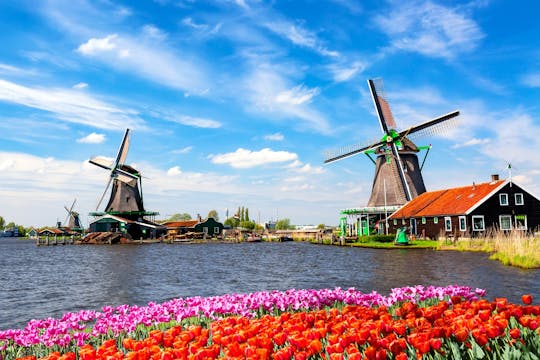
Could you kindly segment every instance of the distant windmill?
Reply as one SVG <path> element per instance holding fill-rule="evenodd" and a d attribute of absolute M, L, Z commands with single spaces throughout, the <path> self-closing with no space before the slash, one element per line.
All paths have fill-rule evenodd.
<path fill-rule="evenodd" d="M 418 195 L 426 191 L 417 155 L 420 150 L 408 137 L 435 134 L 443 130 L 451 124 L 448 120 L 452 119 L 459 115 L 459 111 L 454 111 L 418 125 L 400 131 L 396 131 L 396 125 L 382 87 L 382 79 L 375 80 L 367 80 L 376 110 L 383 136 L 380 140 L 365 146 L 353 145 L 331 153 L 327 153 L 324 163 L 330 163 L 360 153 L 368 155 L 373 152 L 377 157 L 376 161 L 372 160 L 375 164 L 375 175 L 370 198 L 367 207 L 383 207 L 395 205 L 402 205 Z"/>
<path fill-rule="evenodd" d="M 64 222 L 64 225 L 69 227 L 71 229 L 81 229 L 82 227 L 81 222 L 79 217 L 79 213 L 73 210 L 75 206 L 76 202 L 75 198 L 69 210 L 66 205 L 64 207 L 67 212 L 68 213 Z"/>
<path fill-rule="evenodd" d="M 119 149 L 117 156 L 113 162 L 97 157 L 90 159 L 89 162 L 95 165 L 110 171 L 110 175 L 106 187 L 97 204 L 96 211 L 97 211 L 112 182 L 112 188 L 110 198 L 105 208 L 105 213 L 137 213 L 142 214 L 145 212 L 143 202 L 141 176 L 138 170 L 130 166 L 125 164 L 129 148 L 130 136 L 130 130 L 127 129 Z"/>

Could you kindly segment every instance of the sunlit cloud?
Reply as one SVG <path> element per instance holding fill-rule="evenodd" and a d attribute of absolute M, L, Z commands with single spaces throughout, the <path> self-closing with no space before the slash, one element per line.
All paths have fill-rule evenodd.
<path fill-rule="evenodd" d="M 103 134 L 99 134 L 94 132 L 84 137 L 77 140 L 77 142 L 81 143 L 94 144 L 99 144 L 104 142 L 105 140 L 105 135 Z"/>
<path fill-rule="evenodd" d="M 380 15 L 375 18 L 375 24 L 390 37 L 392 47 L 396 49 L 415 52 L 432 57 L 438 57 L 450 59 L 455 58 L 459 53 L 468 52 L 476 48 L 479 42 L 484 36 L 478 24 L 465 13 L 428 1 L 403 2 L 392 9 L 389 14 L 384 16 Z"/>
<path fill-rule="evenodd" d="M 83 124 L 94 128 L 107 129 L 116 129 L 125 127 L 136 128 L 144 127 L 144 121 L 140 119 L 135 111 L 122 109 L 97 99 L 84 92 L 76 91 L 69 89 L 47 88 L 34 88 L 28 87 L 0 79 L 0 101 L 2 101 L 48 112 L 50 115 L 69 123 Z"/>
<path fill-rule="evenodd" d="M 235 168 L 249 168 L 266 165 L 293 161 L 297 159 L 297 154 L 284 151 L 275 151 L 268 148 L 265 148 L 258 151 L 253 151 L 241 148 L 239 148 L 234 152 L 215 155 L 210 155 L 209 157 L 214 164 L 225 164 Z"/>

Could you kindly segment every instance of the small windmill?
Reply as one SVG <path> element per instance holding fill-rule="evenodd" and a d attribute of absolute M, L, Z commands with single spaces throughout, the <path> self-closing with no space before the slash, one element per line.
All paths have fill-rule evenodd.
<path fill-rule="evenodd" d="M 143 202 L 141 176 L 138 170 L 130 166 L 125 164 L 129 148 L 130 138 L 130 130 L 127 129 L 124 136 L 117 155 L 114 161 L 110 161 L 103 158 L 97 157 L 90 159 L 89 162 L 95 165 L 110 171 L 110 175 L 106 187 L 97 204 L 96 210 L 97 212 L 112 182 L 112 188 L 110 198 L 105 208 L 105 212 L 119 214 L 124 213 L 137 215 L 145 213 Z"/>
<path fill-rule="evenodd" d="M 450 125 L 449 121 L 459 115 L 459 111 L 454 111 L 418 125 L 400 131 L 396 131 L 396 124 L 383 91 L 381 78 L 375 81 L 370 79 L 368 83 L 383 135 L 381 139 L 365 146 L 357 145 L 350 146 L 331 153 L 327 153 L 324 163 L 330 163 L 359 153 L 363 153 L 369 156 L 370 152 L 377 155 L 376 161 L 370 158 L 375 164 L 375 177 L 373 183 L 371 196 L 368 202 L 368 207 L 384 207 L 394 205 L 402 205 L 418 195 L 426 191 L 417 155 L 420 150 L 408 137 L 439 133 Z"/>
<path fill-rule="evenodd" d="M 64 220 L 64 225 L 69 227 L 71 229 L 82 229 L 82 227 L 81 222 L 79 217 L 79 213 L 73 210 L 75 206 L 76 202 L 75 198 L 69 210 L 67 206 L 64 206 L 65 210 L 67 211 L 67 215 L 65 221 Z"/>

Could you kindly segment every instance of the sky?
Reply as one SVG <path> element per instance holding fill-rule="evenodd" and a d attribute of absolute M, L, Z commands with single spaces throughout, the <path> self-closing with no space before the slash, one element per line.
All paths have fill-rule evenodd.
<path fill-rule="evenodd" d="M 454 110 L 460 110 L 459 123 L 447 131 L 415 140 L 417 145 L 433 145 L 422 171 L 428 191 L 489 181 L 491 174 L 509 177 L 535 196 L 540 195 L 540 28 L 537 24 L 540 3 L 529 1 L 524 5 L 502 0 L 451 1 L 371 1 L 331 0 L 293 1 L 223 0 L 209 1 L 187 0 L 119 1 L 108 0 L 28 1 L 0 1 L 0 215 L 8 222 L 38 227 L 66 221 L 66 209 L 76 200 L 75 209 L 86 227 L 109 178 L 109 172 L 87 162 L 92 156 L 115 157 L 126 128 L 131 129 L 131 143 L 126 163 L 142 172 L 145 210 L 160 212 L 159 220 L 176 213 L 205 216 L 214 208 L 222 221 L 240 206 L 248 207 L 250 218 L 260 222 L 288 218 L 295 225 L 338 225 L 340 209 L 366 206 L 375 172 L 372 162 L 362 154 L 324 165 L 324 151 L 378 140 L 382 135 L 366 80 L 381 78 L 399 131 Z"/>

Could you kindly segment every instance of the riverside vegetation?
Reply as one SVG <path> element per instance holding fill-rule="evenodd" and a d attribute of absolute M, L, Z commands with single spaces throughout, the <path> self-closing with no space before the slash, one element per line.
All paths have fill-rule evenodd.
<path fill-rule="evenodd" d="M 407 248 L 466 251 L 478 251 L 491 253 L 490 259 L 497 260 L 506 265 L 527 269 L 540 268 L 540 237 L 528 234 L 521 231 L 511 231 L 509 232 L 497 231 L 488 234 L 484 237 L 469 238 L 465 237 L 452 240 L 448 240 L 442 236 L 438 240 L 422 239 L 412 239 L 406 247 Z M 347 245 L 355 247 L 363 247 L 387 249 L 399 247 L 404 249 L 404 246 L 394 244 L 395 235 L 372 235 L 370 236 L 361 236 L 354 242 L 347 243 Z"/>

